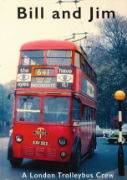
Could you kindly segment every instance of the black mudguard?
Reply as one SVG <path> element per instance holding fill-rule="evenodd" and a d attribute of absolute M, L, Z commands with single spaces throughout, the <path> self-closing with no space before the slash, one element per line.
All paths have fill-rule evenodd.
<path fill-rule="evenodd" d="M 12 144 L 12 137 L 11 135 L 9 141 L 8 145 L 8 149 L 7 156 L 7 160 L 11 160 L 13 157 Z"/>
<path fill-rule="evenodd" d="M 77 136 L 74 141 L 74 143 L 72 149 L 70 161 L 73 162 L 75 159 L 78 145 L 82 146 L 81 145 L 81 140 L 80 136 Z"/>

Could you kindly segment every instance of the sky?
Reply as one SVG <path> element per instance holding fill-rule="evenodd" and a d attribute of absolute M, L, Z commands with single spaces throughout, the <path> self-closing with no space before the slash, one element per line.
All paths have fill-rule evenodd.
<path fill-rule="evenodd" d="M 19 57 L 19 50 L 22 44 L 29 41 L 48 39 L 59 39 L 63 40 L 67 38 L 71 37 L 72 33 L 88 32 L 88 35 L 95 34 L 99 33 L 96 23 L 101 20 L 101 12 L 104 10 L 113 10 L 117 13 L 122 16 L 127 16 L 127 0 L 83 0 L 77 4 L 73 3 L 68 3 L 68 2 L 60 4 L 55 0 L 0 0 L 0 55 L 1 53 L 0 60 L 0 84 L 4 84 L 10 82 L 11 80 L 15 80 Z M 39 18 L 40 19 L 31 19 L 28 17 L 29 7 L 32 7 L 34 13 L 34 7 L 38 7 L 39 10 L 41 6 L 43 10 L 44 15 L 43 19 Z M 27 19 L 18 19 L 17 14 L 17 7 L 22 7 L 26 8 L 27 15 Z M 92 22 L 88 22 L 90 14 L 90 7 L 93 7 L 94 11 L 94 17 L 95 17 L 96 8 L 99 7 L 100 17 L 99 19 L 94 18 Z M 77 19 L 73 18 L 73 12 L 77 10 L 81 6 L 81 18 Z M 62 11 L 66 10 L 70 11 L 70 19 L 65 18 L 64 20 L 62 17 Z M 52 19 L 53 11 L 58 11 L 60 18 L 58 19 Z"/>

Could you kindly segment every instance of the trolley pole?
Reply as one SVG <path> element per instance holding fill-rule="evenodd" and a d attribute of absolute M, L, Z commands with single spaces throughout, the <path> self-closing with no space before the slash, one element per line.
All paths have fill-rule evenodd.
<path fill-rule="evenodd" d="M 126 95 L 124 92 L 119 90 L 120 91 L 116 91 L 114 95 L 115 98 L 118 102 L 118 117 L 119 127 L 119 131 L 118 144 L 119 142 L 118 146 L 119 144 L 118 151 L 118 172 L 120 176 L 124 176 L 125 175 L 124 162 L 124 153 L 122 143 L 122 101 L 125 99 Z"/>

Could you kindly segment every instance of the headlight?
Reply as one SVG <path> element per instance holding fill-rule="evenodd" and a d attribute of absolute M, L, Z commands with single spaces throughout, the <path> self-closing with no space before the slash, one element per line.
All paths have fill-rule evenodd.
<path fill-rule="evenodd" d="M 58 141 L 59 145 L 64 146 L 67 144 L 67 139 L 63 137 L 60 137 Z"/>
<path fill-rule="evenodd" d="M 21 143 L 23 140 L 23 136 L 19 135 L 15 135 L 17 136 L 15 138 L 17 143 Z"/>

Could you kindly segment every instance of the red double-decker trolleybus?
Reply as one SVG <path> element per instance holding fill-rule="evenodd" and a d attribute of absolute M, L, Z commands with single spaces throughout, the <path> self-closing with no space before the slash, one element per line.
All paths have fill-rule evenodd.
<path fill-rule="evenodd" d="M 96 146 L 95 128 L 96 124 L 96 75 L 93 69 L 88 62 L 87 56 L 83 50 L 72 42 L 52 40 L 44 40 L 42 41 L 29 42 L 23 45 L 20 50 L 20 56 L 17 74 L 16 88 L 15 93 L 14 114 L 12 132 L 9 143 L 8 152 L 8 159 L 13 167 L 16 167 L 21 165 L 23 158 L 28 158 L 38 160 L 42 160 L 62 162 L 68 162 L 73 169 L 79 169 L 81 158 L 88 153 L 92 154 Z"/>

